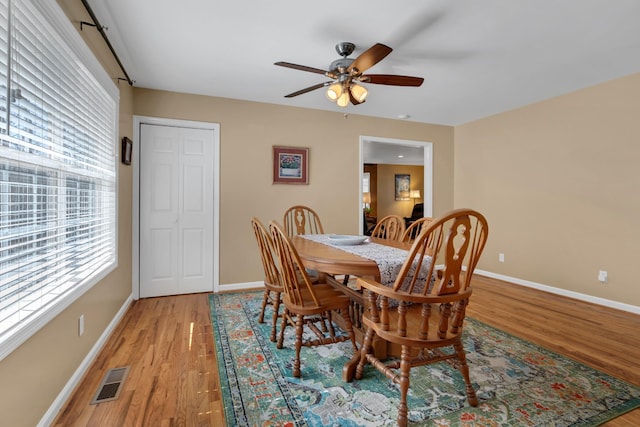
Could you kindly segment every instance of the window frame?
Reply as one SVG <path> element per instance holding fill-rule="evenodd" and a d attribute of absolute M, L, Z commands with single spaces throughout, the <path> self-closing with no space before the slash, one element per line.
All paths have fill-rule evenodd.
<path fill-rule="evenodd" d="M 114 226 L 114 261 L 91 279 L 69 291 L 55 303 L 41 310 L 28 321 L 18 324 L 13 331 L 0 338 L 0 361 L 10 354 L 27 340 L 69 307 L 79 298 L 117 268 L 119 263 L 119 169 L 117 144 L 119 132 L 119 90 L 114 81 L 107 73 L 80 35 L 78 31 L 58 4 L 54 2 L 32 2 L 35 8 L 52 27 L 66 45 L 86 68 L 97 82 L 114 102 L 113 133 L 114 138 L 111 144 L 112 159 L 115 173 L 114 182 L 115 211 Z"/>

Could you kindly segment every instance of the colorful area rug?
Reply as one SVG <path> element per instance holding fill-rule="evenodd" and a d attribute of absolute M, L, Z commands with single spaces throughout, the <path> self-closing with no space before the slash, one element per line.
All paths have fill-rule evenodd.
<path fill-rule="evenodd" d="M 596 426 L 640 406 L 640 388 L 631 385 L 470 318 L 466 318 L 464 342 L 472 378 L 480 402 L 477 408 L 470 407 L 466 400 L 463 381 L 457 370 L 444 363 L 412 369 L 408 404 L 411 425 L 442 426 Z M 269 339 L 270 325 L 257 323 L 262 292 L 213 295 L 209 296 L 227 426 L 376 426 L 395 425 L 399 393 L 397 387 L 369 365 L 363 379 L 347 383 L 341 380 L 342 365 L 354 354 L 349 342 L 320 347 L 302 349 L 302 379 L 291 377 L 291 363 L 293 356 L 293 328 L 288 328 L 284 348 L 279 351 Z M 269 307 L 265 319 L 270 318 L 271 312 Z"/>

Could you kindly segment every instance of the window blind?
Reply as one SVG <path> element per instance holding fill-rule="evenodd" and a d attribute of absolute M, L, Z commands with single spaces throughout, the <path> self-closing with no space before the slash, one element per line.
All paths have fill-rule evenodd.
<path fill-rule="evenodd" d="M 94 75 L 48 17 L 30 0 L 0 0 L 0 345 L 14 334 L 19 334 L 24 327 L 66 299 L 77 290 L 92 285 L 100 275 L 114 267 L 117 259 L 116 188 L 117 176 L 115 154 L 117 103 L 113 96 Z"/>

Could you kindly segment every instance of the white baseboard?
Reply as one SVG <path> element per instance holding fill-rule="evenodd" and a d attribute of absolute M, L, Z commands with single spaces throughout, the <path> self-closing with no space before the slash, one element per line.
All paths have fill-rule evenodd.
<path fill-rule="evenodd" d="M 131 293 L 117 313 L 86 356 L 42 418 L 36 427 L 44 427 L 49 426 L 54 422 L 56 417 L 62 409 L 64 405 L 70 397 L 72 393 L 86 373 L 113 331 L 120 321 L 133 301 L 133 296 Z"/>
<path fill-rule="evenodd" d="M 522 279 L 515 278 L 486 271 L 476 269 L 474 273 L 484 276 L 540 290 L 555 294 L 572 298 L 607 307 L 629 312 L 636 314 L 640 314 L 640 307 L 615 301 L 576 292 L 550 286 Z"/>
<path fill-rule="evenodd" d="M 219 292 L 231 291 L 244 290 L 250 290 L 264 288 L 264 281 L 257 281 L 255 282 L 251 282 L 239 283 L 220 285 L 218 291 Z"/>

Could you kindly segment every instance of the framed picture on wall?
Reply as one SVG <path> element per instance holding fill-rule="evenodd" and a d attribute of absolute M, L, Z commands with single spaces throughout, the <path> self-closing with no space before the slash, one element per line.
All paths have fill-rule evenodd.
<path fill-rule="evenodd" d="M 406 201 L 410 200 L 410 174 L 395 174 L 395 201 Z"/>
<path fill-rule="evenodd" d="M 127 137 L 123 137 L 122 139 L 122 143 L 121 158 L 122 163 L 126 165 L 130 165 L 131 164 L 132 156 L 132 151 L 133 147 L 132 140 Z"/>
<path fill-rule="evenodd" d="M 308 184 L 308 148 L 298 147 L 293 147 L 273 146 L 273 184 Z"/>

